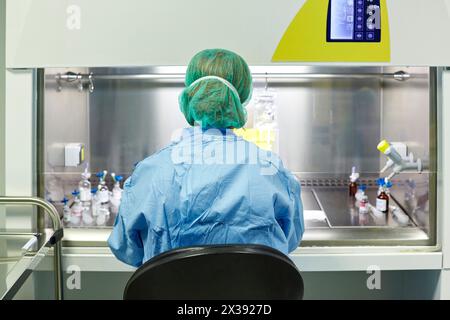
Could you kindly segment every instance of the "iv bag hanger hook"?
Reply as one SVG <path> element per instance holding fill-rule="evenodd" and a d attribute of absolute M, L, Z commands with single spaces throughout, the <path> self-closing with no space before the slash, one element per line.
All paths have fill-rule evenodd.
<path fill-rule="evenodd" d="M 77 73 L 77 76 L 76 77 L 78 82 L 77 87 L 80 92 L 84 91 L 83 90 L 83 80 L 82 82 L 83 77 L 81 73 Z"/>
<path fill-rule="evenodd" d="M 56 82 L 57 86 L 56 89 L 58 92 L 62 91 L 61 75 L 61 73 L 58 73 L 55 78 L 56 78 Z"/>
<path fill-rule="evenodd" d="M 91 71 L 89 74 L 76 73 L 70 71 L 64 74 L 58 73 L 55 78 L 56 78 L 57 88 L 56 88 L 58 92 L 62 91 L 63 85 L 62 81 L 64 81 L 68 83 L 75 83 L 77 88 L 79 92 L 81 92 L 85 89 L 85 85 L 87 81 L 88 83 L 88 89 L 90 93 L 93 93 L 95 88 L 94 83 L 94 75 Z"/>

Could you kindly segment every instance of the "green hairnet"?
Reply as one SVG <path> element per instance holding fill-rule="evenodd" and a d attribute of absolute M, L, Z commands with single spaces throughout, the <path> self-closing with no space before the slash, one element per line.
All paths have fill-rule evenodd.
<path fill-rule="evenodd" d="M 194 125 L 197 123 L 204 128 L 240 128 L 245 125 L 247 118 L 247 113 L 244 106 L 251 98 L 252 90 L 252 78 L 251 73 L 247 64 L 242 57 L 230 51 L 222 49 L 208 49 L 200 52 L 195 55 L 190 62 L 187 69 L 185 82 L 186 87 L 180 95 L 179 100 L 180 108 L 189 124 Z M 203 78 L 209 76 L 214 76 L 216 77 Z"/>

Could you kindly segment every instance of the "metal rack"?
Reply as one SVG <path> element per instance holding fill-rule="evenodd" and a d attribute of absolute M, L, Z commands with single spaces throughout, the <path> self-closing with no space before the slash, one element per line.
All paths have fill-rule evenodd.
<path fill-rule="evenodd" d="M 61 261 L 62 259 L 62 247 L 61 240 L 63 236 L 63 230 L 58 211 L 52 204 L 45 200 L 37 197 L 2 197 L 0 199 L 0 205 L 33 205 L 42 209 L 48 214 L 52 222 L 52 227 L 54 232 L 50 240 L 50 244 L 54 246 L 54 258 L 55 280 L 55 297 L 58 301 L 63 299 L 62 265 Z"/>

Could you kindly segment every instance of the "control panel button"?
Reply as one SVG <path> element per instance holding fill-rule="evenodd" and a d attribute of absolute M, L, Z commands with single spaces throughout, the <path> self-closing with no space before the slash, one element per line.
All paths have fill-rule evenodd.
<path fill-rule="evenodd" d="M 360 41 L 364 39 L 363 33 L 361 32 L 356 32 L 355 35 L 355 40 L 356 40 Z"/>
<path fill-rule="evenodd" d="M 366 40 L 371 41 L 373 41 L 375 39 L 375 35 L 374 32 L 367 32 L 366 35 Z"/>

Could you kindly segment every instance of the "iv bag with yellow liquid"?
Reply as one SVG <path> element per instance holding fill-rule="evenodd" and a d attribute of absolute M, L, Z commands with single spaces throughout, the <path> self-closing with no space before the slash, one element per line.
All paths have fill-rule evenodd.
<path fill-rule="evenodd" d="M 260 90 L 255 90 L 253 94 L 253 98 L 248 107 L 249 120 L 247 128 L 234 130 L 236 134 L 246 140 L 255 144 L 259 147 L 265 150 L 276 152 L 278 151 L 278 125 L 277 118 L 276 91 L 272 89 L 264 89 Z"/>

